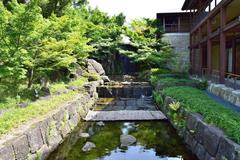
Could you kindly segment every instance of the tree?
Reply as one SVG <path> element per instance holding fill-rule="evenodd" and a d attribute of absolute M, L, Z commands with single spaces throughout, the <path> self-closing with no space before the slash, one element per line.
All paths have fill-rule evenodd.
<path fill-rule="evenodd" d="M 164 42 L 157 38 L 157 35 L 161 35 L 161 31 L 157 28 L 155 20 L 147 19 L 140 19 L 138 20 L 133 20 L 130 25 L 126 30 L 125 34 L 130 38 L 131 42 L 132 49 L 131 50 L 127 49 L 123 49 L 122 48 L 121 53 L 129 57 L 136 63 L 140 64 L 142 69 L 147 69 L 156 67 L 156 68 L 160 67 L 161 68 L 166 68 L 168 63 L 171 62 L 172 54 L 172 50 L 170 45 Z"/>
<path fill-rule="evenodd" d="M 10 3 L 11 11 L 8 11 L 4 6 L 2 2 L 0 2 L 0 9 L 1 15 L 0 21 L 1 25 L 0 32 L 0 48 L 1 56 L 0 73 L 1 83 L 5 82 L 8 86 L 9 85 L 16 87 L 19 86 L 15 84 L 17 84 L 26 77 L 26 73 L 28 70 L 25 66 L 25 62 L 27 62 L 32 56 L 34 48 L 34 43 L 38 43 L 39 36 L 42 36 L 38 33 L 41 32 L 41 28 L 38 24 L 44 24 L 40 9 L 37 5 L 37 1 L 32 1 L 28 5 L 20 4 L 15 0 Z"/>

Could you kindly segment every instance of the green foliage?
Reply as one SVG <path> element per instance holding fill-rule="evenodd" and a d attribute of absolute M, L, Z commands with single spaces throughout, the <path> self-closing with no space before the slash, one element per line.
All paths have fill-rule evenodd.
<path fill-rule="evenodd" d="M 93 47 L 88 44 L 90 39 L 85 36 L 88 28 L 86 20 L 84 20 L 80 11 L 72 8 L 68 8 L 66 13 L 60 17 L 53 15 L 47 19 L 42 17 L 42 11 L 37 0 L 34 0 L 27 4 L 20 4 L 15 0 L 10 3 L 11 7 L 9 11 L 0 1 L 0 10 L 1 14 L 0 23 L 1 23 L 0 30 L 0 51 L 1 55 L 0 68 L 0 85 L 7 86 L 5 90 L 15 90 L 18 94 L 19 85 L 25 83 L 27 79 L 28 87 L 30 88 L 43 77 L 50 79 L 54 77 L 53 79 L 58 79 L 58 75 L 63 75 L 70 72 L 68 69 L 72 63 L 76 63 L 83 64 L 88 55 L 88 53 L 93 51 Z"/>
<path fill-rule="evenodd" d="M 239 133 L 240 127 L 240 117 L 239 113 L 235 112 L 230 109 L 225 107 L 211 99 L 210 97 L 200 90 L 190 87 L 172 87 L 162 90 L 165 94 L 170 96 L 181 102 L 182 106 L 185 109 L 189 112 L 194 112 L 199 113 L 203 115 L 205 121 L 218 127 L 224 130 L 227 135 L 238 143 L 240 143 L 240 137 Z"/>
<path fill-rule="evenodd" d="M 58 96 L 54 96 L 51 100 L 46 100 L 38 101 L 32 104 L 26 108 L 17 108 L 13 109 L 9 112 L 5 113 L 4 115 L 0 117 L 0 135 L 2 135 L 6 133 L 12 129 L 17 127 L 27 121 L 37 117 L 37 116 L 41 116 L 58 107 L 65 102 L 73 99 L 77 94 L 77 92 L 72 92 L 74 91 L 70 92 L 66 93 L 68 94 L 63 94 Z"/>
<path fill-rule="evenodd" d="M 133 20 L 131 23 L 130 27 L 126 29 L 126 33 L 125 33 L 129 38 L 130 36 L 131 45 L 133 49 L 131 50 L 121 50 L 121 53 L 128 56 L 129 57 L 136 63 L 140 64 L 142 69 L 147 69 L 156 67 L 157 68 L 166 68 L 168 63 L 171 62 L 172 54 L 172 50 L 169 44 L 166 43 L 157 38 L 157 33 L 158 35 L 160 31 L 157 28 L 156 22 L 155 20 L 147 19 L 142 19 L 138 20 Z"/>
<path fill-rule="evenodd" d="M 95 81 L 100 80 L 100 76 L 96 73 L 91 73 L 85 72 L 84 74 L 83 72 L 83 77 L 87 78 L 89 82 L 90 81 Z"/>
<path fill-rule="evenodd" d="M 84 78 L 80 78 L 69 83 L 69 85 L 80 87 L 82 87 L 88 80 L 89 79 L 82 77 Z"/>
<path fill-rule="evenodd" d="M 153 96 L 156 103 L 157 104 L 162 106 L 164 103 L 164 101 L 162 97 L 159 92 L 153 92 Z"/>
<path fill-rule="evenodd" d="M 201 80 L 199 81 L 198 82 L 198 83 L 196 87 L 201 90 L 206 90 L 208 87 L 208 81 L 206 80 Z"/>

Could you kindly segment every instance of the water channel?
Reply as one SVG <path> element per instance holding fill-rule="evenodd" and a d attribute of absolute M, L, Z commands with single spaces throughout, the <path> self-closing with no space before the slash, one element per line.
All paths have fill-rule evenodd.
<path fill-rule="evenodd" d="M 168 121 L 132 121 L 104 122 L 104 126 L 97 125 L 97 122 L 81 122 L 72 134 L 71 133 L 59 147 L 50 156 L 47 160 L 197 160 L 197 158 L 188 150 L 183 141 L 177 134 L 175 130 Z M 96 105 L 95 110 L 111 110 L 157 110 L 157 109 L 148 93 L 149 93 L 149 89 L 146 84 L 144 85 L 137 83 L 138 85 L 127 84 L 123 83 L 121 87 L 115 85 L 111 85 L 110 89 L 106 90 L 105 88 L 99 90 L 110 93 L 101 93 L 102 96 Z M 130 135 L 136 137 L 136 142 L 128 146 L 122 146 L 120 140 L 121 135 Z M 86 142 L 91 142 L 97 146 L 88 152 L 81 151 Z M 90 136 L 85 138 L 80 135 L 87 132 Z M 128 97 L 124 92 L 128 92 Z M 125 95 L 122 99 L 121 95 Z M 143 94 L 144 92 L 147 96 Z M 136 93 L 134 93 L 136 89 Z"/>

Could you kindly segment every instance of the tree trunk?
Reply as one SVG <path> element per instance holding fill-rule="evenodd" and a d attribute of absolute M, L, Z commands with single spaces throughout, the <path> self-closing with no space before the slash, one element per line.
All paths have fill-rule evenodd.
<path fill-rule="evenodd" d="M 33 84 L 33 78 L 34 72 L 32 68 L 30 70 L 29 68 L 28 75 L 28 88 L 31 89 Z"/>

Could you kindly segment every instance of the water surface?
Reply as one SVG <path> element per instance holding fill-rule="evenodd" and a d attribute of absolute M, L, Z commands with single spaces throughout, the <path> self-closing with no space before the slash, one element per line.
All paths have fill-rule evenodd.
<path fill-rule="evenodd" d="M 94 123 L 85 122 L 88 126 L 85 131 L 80 131 L 81 126 L 74 131 L 55 152 L 51 154 L 48 160 L 197 160 L 197 158 L 193 155 L 186 148 L 181 139 L 177 135 L 174 129 L 170 126 L 168 122 L 162 122 L 155 121 L 151 122 L 107 122 L 104 127 L 98 126 Z M 120 140 L 120 136 L 123 134 L 128 134 L 134 136 L 137 140 L 136 144 L 134 144 L 128 147 L 121 147 Z M 83 152 L 82 148 L 87 141 L 95 143 L 97 147 L 89 152 Z M 80 138 L 79 135 L 82 132 L 89 132 L 94 134 L 88 138 Z"/>

